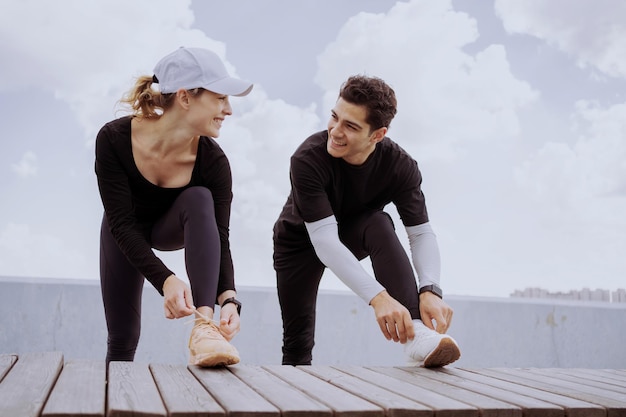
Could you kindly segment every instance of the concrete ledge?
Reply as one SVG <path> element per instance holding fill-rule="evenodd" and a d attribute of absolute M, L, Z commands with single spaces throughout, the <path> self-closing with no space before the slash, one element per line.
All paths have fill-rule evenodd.
<path fill-rule="evenodd" d="M 454 366 L 477 367 L 525 367 L 626 368 L 626 351 L 623 347 L 623 336 L 626 332 L 626 305 L 613 303 L 450 296 L 446 299 L 455 311 L 454 322 L 450 333 L 460 344 L 463 356 Z M 67 280 L 0 277 L 0 353 L 20 353 L 40 351 L 62 351 L 66 359 L 103 359 L 106 351 L 106 331 L 99 282 L 90 280 Z M 343 364 L 393 366 L 405 364 L 401 346 L 383 338 L 375 321 L 372 309 L 350 292 L 319 291 L 314 365 Z M 275 288 L 255 287 L 240 287 L 239 297 L 245 305 L 242 311 L 242 330 L 233 342 L 240 352 L 243 362 L 256 365 L 279 364 L 281 359 L 282 322 Z M 171 321 L 163 317 L 161 296 L 146 282 L 143 301 L 142 335 L 135 361 L 155 363 L 187 363 L 187 343 L 192 321 L 185 319 Z"/>

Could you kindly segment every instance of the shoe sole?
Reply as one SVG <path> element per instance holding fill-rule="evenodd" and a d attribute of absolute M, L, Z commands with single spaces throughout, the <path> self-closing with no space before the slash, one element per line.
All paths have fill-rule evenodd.
<path fill-rule="evenodd" d="M 210 353 L 208 354 L 203 354 L 195 355 L 193 359 L 189 361 L 191 365 L 196 365 L 202 367 L 215 367 L 233 365 L 239 363 L 240 360 L 238 356 L 226 355 L 219 353 Z"/>
<path fill-rule="evenodd" d="M 427 368 L 440 367 L 447 365 L 454 362 L 460 358 L 461 354 L 458 345 L 450 338 L 443 338 L 438 345 L 425 359 L 422 366 Z"/>

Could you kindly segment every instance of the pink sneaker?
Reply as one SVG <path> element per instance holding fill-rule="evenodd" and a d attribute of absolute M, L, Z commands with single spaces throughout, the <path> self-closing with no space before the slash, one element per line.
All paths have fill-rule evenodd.
<path fill-rule="evenodd" d="M 207 321 L 200 319 L 196 319 L 194 327 L 192 329 L 189 342 L 190 356 L 189 364 L 204 367 L 213 367 L 237 364 L 240 360 L 237 349 L 224 338 L 213 321 Z"/>

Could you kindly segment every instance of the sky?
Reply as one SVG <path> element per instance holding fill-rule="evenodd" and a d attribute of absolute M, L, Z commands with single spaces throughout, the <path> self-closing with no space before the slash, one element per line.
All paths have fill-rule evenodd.
<path fill-rule="evenodd" d="M 441 284 L 446 294 L 506 297 L 519 288 L 539 287 L 552 291 L 626 288 L 626 29 L 626 3 L 610 0 L 511 1 L 499 0 L 341 0 L 236 0 L 219 2 L 180 0 L 64 0 L 52 1 L 0 0 L 0 126 L 0 276 L 98 280 L 99 227 L 103 212 L 93 167 L 95 135 L 105 122 L 124 115 L 116 103 L 138 75 L 150 75 L 157 60 L 182 45 L 211 48 L 222 57 L 232 74 L 255 83 L 252 94 L 230 99 L 235 113 L 224 122 L 218 141 L 230 159 L 234 177 L 231 242 L 237 285 L 276 286 L 272 262 L 272 227 L 289 192 L 289 156 L 309 134 L 325 128 L 341 82 L 354 73 L 382 77 L 396 90 L 399 111 L 387 134 L 418 160 L 431 223 L 438 237 L 442 261 Z M 182 252 L 158 253 L 177 275 L 186 279 Z M 320 288 L 347 290 L 333 274 L 326 273 Z M 409 243 L 393 206 L 389 207 L 406 250 Z"/>

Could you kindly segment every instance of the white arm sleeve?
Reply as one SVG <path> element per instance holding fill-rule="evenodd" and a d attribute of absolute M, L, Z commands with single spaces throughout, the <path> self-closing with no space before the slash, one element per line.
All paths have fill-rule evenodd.
<path fill-rule="evenodd" d="M 413 264 L 417 273 L 420 288 L 426 285 L 435 284 L 439 286 L 441 265 L 439 248 L 435 233 L 428 222 L 414 226 L 407 226 L 406 229 L 408 235 Z"/>
<path fill-rule="evenodd" d="M 384 287 L 365 271 L 359 261 L 339 239 L 337 222 L 334 215 L 311 223 L 304 222 L 315 251 L 321 262 L 329 268 L 342 282 L 367 303 L 369 304 L 372 298 L 384 290 Z"/>

